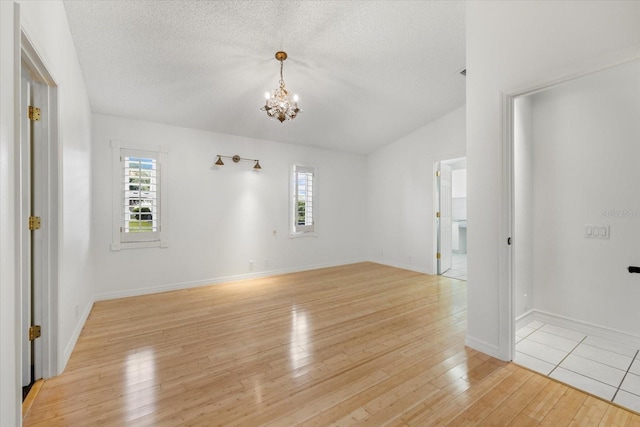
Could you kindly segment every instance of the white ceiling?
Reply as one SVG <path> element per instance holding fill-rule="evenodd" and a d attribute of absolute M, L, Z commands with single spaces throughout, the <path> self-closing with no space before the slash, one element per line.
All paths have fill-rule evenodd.
<path fill-rule="evenodd" d="M 93 112 L 243 136 L 368 154 L 465 103 L 465 80 L 458 72 L 465 67 L 465 32 L 464 3 L 460 1 L 78 1 L 66 0 L 64 4 L 88 91 Z M 285 50 L 290 58 L 284 62 L 284 79 L 288 89 L 299 95 L 302 112 L 295 120 L 283 123 L 270 119 L 259 109 L 264 103 L 264 93 L 278 87 L 279 63 L 273 56 L 277 50 Z"/>

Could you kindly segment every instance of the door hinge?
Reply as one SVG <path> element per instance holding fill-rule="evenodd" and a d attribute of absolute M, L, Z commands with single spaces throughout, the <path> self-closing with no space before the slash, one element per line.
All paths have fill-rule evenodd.
<path fill-rule="evenodd" d="M 41 112 L 40 108 L 32 106 L 28 106 L 28 118 L 32 121 L 40 121 L 41 117 Z"/>
<path fill-rule="evenodd" d="M 437 253 L 436 256 L 437 259 L 441 259 L 441 254 L 439 253 Z"/>
<path fill-rule="evenodd" d="M 440 171 L 436 171 L 436 174 L 435 172 L 436 177 L 440 177 L 441 175 Z"/>
<path fill-rule="evenodd" d="M 34 231 L 32 230 L 37 230 L 41 228 L 41 218 L 36 216 L 30 216 L 28 222 L 29 230 Z"/>
<path fill-rule="evenodd" d="M 29 340 L 32 341 L 40 337 L 41 337 L 41 326 L 39 325 L 34 325 L 29 327 Z"/>
<path fill-rule="evenodd" d="M 440 212 L 436 212 L 436 218 L 440 218 Z"/>

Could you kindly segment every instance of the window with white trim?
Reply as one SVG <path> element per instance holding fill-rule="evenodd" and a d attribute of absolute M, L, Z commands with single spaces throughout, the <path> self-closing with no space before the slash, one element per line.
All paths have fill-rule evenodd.
<path fill-rule="evenodd" d="M 293 169 L 292 216 L 292 234 L 315 233 L 315 219 L 314 210 L 316 201 L 315 196 L 315 168 L 306 166 L 294 165 Z"/>
<path fill-rule="evenodd" d="M 112 143 L 114 164 L 113 195 L 113 219 L 112 250 L 118 250 L 124 248 L 166 246 L 166 239 L 164 213 L 165 194 L 163 180 L 164 161 L 167 155 L 159 149 L 124 148 L 118 143 Z"/>

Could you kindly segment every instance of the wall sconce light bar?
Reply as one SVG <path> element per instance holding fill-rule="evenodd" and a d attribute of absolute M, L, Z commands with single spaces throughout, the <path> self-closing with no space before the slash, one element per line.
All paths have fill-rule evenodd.
<path fill-rule="evenodd" d="M 221 158 L 233 159 L 231 160 L 235 163 L 237 163 L 241 161 L 248 161 L 255 162 L 255 166 L 252 168 L 257 170 L 262 169 L 259 163 L 259 159 L 252 159 L 242 158 L 238 155 L 228 156 L 221 155 L 217 155 L 217 159 L 215 163 L 215 165 L 221 166 L 225 165 Z"/>

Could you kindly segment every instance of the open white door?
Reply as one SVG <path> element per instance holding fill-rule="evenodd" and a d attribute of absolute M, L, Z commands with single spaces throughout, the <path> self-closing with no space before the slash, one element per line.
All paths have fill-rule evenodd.
<path fill-rule="evenodd" d="M 438 224 L 437 255 L 437 272 L 439 275 L 444 273 L 450 269 L 452 265 L 452 170 L 450 165 L 439 161 L 437 175 L 438 201 L 437 224 Z"/>
<path fill-rule="evenodd" d="M 45 117 L 48 112 L 48 100 L 46 86 L 36 81 L 29 67 L 23 62 L 21 69 L 21 86 L 20 109 L 21 132 L 19 153 L 20 159 L 19 193 L 20 197 L 19 211 L 20 225 L 19 231 L 20 245 L 19 257 L 20 261 L 20 279 L 22 291 L 21 315 L 22 369 L 22 386 L 27 387 L 37 380 L 43 377 L 43 341 L 40 337 L 43 325 L 43 288 L 45 280 L 44 241 L 44 233 L 48 232 L 47 228 L 46 175 L 48 171 L 45 133 L 47 128 Z"/>
<path fill-rule="evenodd" d="M 31 208 L 31 148 L 31 127 L 28 119 L 21 114 L 20 171 L 20 222 L 21 226 L 18 231 L 21 243 L 20 258 L 20 275 L 22 294 L 21 320 L 22 366 L 22 386 L 26 387 L 33 381 L 31 372 L 32 358 L 31 343 L 29 339 L 29 328 L 31 324 L 32 307 L 31 272 L 31 234 L 25 225 L 28 224 Z M 31 94 L 31 80 L 27 70 L 23 66 L 21 78 L 21 93 L 20 112 L 26 111 L 30 102 Z"/>

